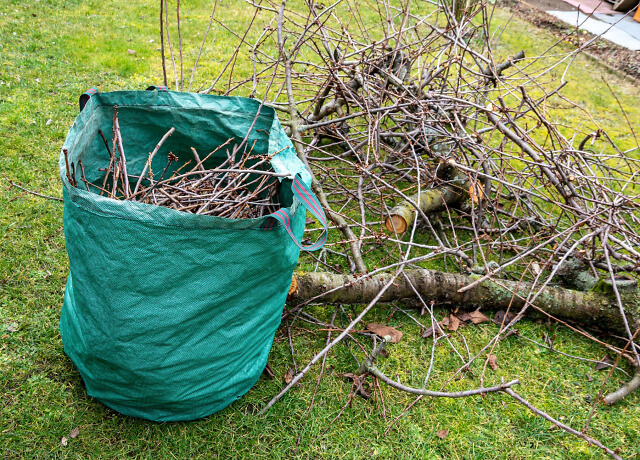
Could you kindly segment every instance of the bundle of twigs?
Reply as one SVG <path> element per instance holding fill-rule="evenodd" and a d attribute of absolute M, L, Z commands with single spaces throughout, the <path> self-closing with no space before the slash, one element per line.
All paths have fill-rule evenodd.
<path fill-rule="evenodd" d="M 268 215 L 279 209 L 279 178 L 288 176 L 271 170 L 268 156 L 253 154 L 253 148 L 241 150 L 241 145 L 232 145 L 232 137 L 201 159 L 195 148 L 190 149 L 195 163 L 190 169 L 183 172 L 193 161 L 186 161 L 166 178 L 171 166 L 180 160 L 172 151 L 167 154 L 167 162 L 159 176 L 155 177 L 151 164 L 164 143 L 175 131 L 174 127 L 170 128 L 149 154 L 142 170 L 138 175 L 128 174 L 127 161 L 120 130 L 117 107 L 114 107 L 113 137 L 111 148 L 102 131 L 98 130 L 109 156 L 109 162 L 105 170 L 101 185 L 89 182 L 86 177 L 82 160 L 77 163 L 82 182 L 88 190 L 113 199 L 134 201 L 171 208 L 183 212 L 229 218 L 256 218 Z M 205 168 L 204 163 L 226 147 L 226 159 L 215 168 Z M 67 177 L 71 186 L 78 187 L 75 164 L 69 162 L 65 149 Z"/>
<path fill-rule="evenodd" d="M 446 272 L 482 274 L 446 294 L 448 299 L 478 291 L 482 283 L 497 280 L 511 308 L 520 310 L 513 321 L 473 356 L 447 343 L 462 362 L 445 387 L 506 336 L 530 307 L 537 309 L 553 285 L 585 291 L 605 281 L 615 287 L 622 274 L 640 274 L 640 215 L 638 174 L 640 145 L 627 119 L 633 139 L 628 142 L 611 139 L 595 120 L 570 128 L 557 117 L 563 109 L 585 111 L 562 96 L 569 68 L 581 49 L 566 52 L 553 45 L 536 56 L 529 51 L 497 56 L 496 39 L 501 35 L 489 26 L 494 6 L 485 1 L 459 2 L 425 0 L 418 2 L 365 1 L 339 0 L 326 4 L 310 0 L 300 2 L 247 0 L 256 10 L 249 24 L 238 31 L 212 14 L 208 30 L 213 22 L 239 39 L 232 55 L 199 91 L 227 95 L 252 95 L 281 113 L 297 153 L 316 178 L 312 186 L 333 226 L 329 241 L 313 262 L 331 272 L 317 273 L 322 289 L 288 313 L 292 318 L 287 325 L 292 352 L 291 325 L 304 316 L 304 303 L 336 300 L 333 293 L 361 293 L 350 281 L 368 279 L 375 285 L 367 307 L 300 370 L 296 374 L 262 411 L 267 410 L 317 363 L 340 341 L 351 340 L 350 333 L 385 292 L 404 280 L 434 324 L 434 292 L 420 291 L 402 270 L 440 259 Z M 640 349 L 634 324 L 626 319 L 630 308 L 616 286 L 613 295 L 627 343 L 615 350 L 621 356 L 627 348 L 634 363 L 640 367 Z M 180 61 L 176 60 L 170 40 L 168 16 L 161 17 L 171 59 L 162 64 L 172 64 L 176 91 L 183 88 L 179 1 L 176 14 Z M 604 449 L 613 459 L 620 456 L 587 435 L 566 426 L 539 410 L 508 388 L 503 391 L 551 423 Z M 242 56 L 251 56 L 251 76 L 239 71 Z M 189 81 L 190 87 L 207 36 L 206 32 Z M 517 286 L 528 285 L 525 295 L 504 286 Z M 335 325 L 309 317 L 331 332 Z M 422 389 L 430 382 L 434 353 Z M 384 287 L 378 274 L 391 271 Z M 609 89 L 626 119 L 623 106 Z M 432 354 L 439 340 L 432 338 Z M 482 386 L 486 361 L 479 381 Z"/>

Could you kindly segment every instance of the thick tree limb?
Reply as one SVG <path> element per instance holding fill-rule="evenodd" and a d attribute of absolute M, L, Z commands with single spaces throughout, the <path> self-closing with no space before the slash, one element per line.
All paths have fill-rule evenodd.
<path fill-rule="evenodd" d="M 415 297 L 415 293 L 410 284 L 427 300 L 432 300 L 439 303 L 451 303 L 463 309 L 490 308 L 522 308 L 533 287 L 530 283 L 505 280 L 485 280 L 473 288 L 464 292 L 457 291 L 475 281 L 478 276 L 447 273 L 425 269 L 405 270 L 406 277 L 398 278 L 386 291 L 379 301 L 383 302 Z M 620 333 L 626 332 L 610 285 L 605 281 L 601 281 L 593 290 L 584 292 L 556 287 L 546 287 L 536 300 L 535 306 L 557 318 Z M 297 288 L 288 299 L 293 303 L 301 303 L 317 298 L 323 302 L 346 303 L 369 303 L 389 281 L 393 275 L 383 274 L 367 277 L 314 272 L 296 275 Z M 640 301 L 635 286 L 621 291 L 627 317 L 633 329 L 640 327 Z"/>
<path fill-rule="evenodd" d="M 415 297 L 417 292 L 426 299 L 441 303 L 451 303 L 462 309 L 491 308 L 522 308 L 533 287 L 530 283 L 505 280 L 484 280 L 468 291 L 459 292 L 460 288 L 476 281 L 479 277 L 421 269 L 405 270 L 405 276 L 398 278 L 389 286 L 393 275 L 381 274 L 370 277 L 343 275 L 317 272 L 295 275 L 289 295 L 289 302 L 302 303 L 318 298 L 324 302 L 343 303 L 366 303 L 374 299 L 384 302 Z M 535 306 L 556 318 L 619 333 L 626 331 L 611 283 L 603 280 L 590 291 L 579 291 L 556 287 L 547 287 L 536 297 Z M 616 287 L 622 299 L 629 324 L 635 329 L 640 328 L 640 300 L 635 282 L 627 279 L 621 279 Z M 616 391 L 606 396 L 603 401 L 611 406 L 640 387 L 640 371 L 637 371 L 632 380 Z M 411 392 L 409 388 L 395 382 L 391 382 L 373 366 L 373 358 L 362 363 L 360 372 L 367 371 L 389 384 L 401 390 Z M 388 286 L 387 290 L 380 296 L 381 289 Z"/>
<path fill-rule="evenodd" d="M 448 205 L 452 205 L 459 201 L 464 195 L 464 187 L 460 184 L 452 184 L 423 191 L 396 205 L 390 212 L 385 222 L 385 226 L 388 231 L 400 234 L 405 232 L 409 226 L 413 223 L 417 209 L 426 214 L 442 210 Z"/>

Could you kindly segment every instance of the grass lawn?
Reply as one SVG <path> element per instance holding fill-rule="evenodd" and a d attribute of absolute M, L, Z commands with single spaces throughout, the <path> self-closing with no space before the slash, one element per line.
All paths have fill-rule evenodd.
<path fill-rule="evenodd" d="M 160 424 L 122 416 L 87 396 L 79 374 L 62 349 L 58 323 L 68 267 L 62 224 L 62 204 L 21 194 L 0 179 L 0 455 L 4 458 L 232 458 L 253 456 L 263 458 L 428 458 L 583 459 L 603 457 L 595 448 L 559 430 L 501 394 L 453 400 L 421 400 L 384 434 L 413 398 L 387 387 L 370 387 L 372 399 L 356 396 L 337 421 L 333 421 L 348 401 L 352 384 L 340 374 L 354 371 L 363 351 L 342 344 L 331 353 L 311 411 L 307 411 L 315 390 L 319 368 L 313 371 L 262 418 L 254 413 L 284 386 L 283 377 L 292 364 L 286 329 L 279 330 L 269 360 L 276 378 L 263 377 L 246 396 L 218 414 L 194 422 Z M 70 0 L 44 0 L 20 3 L 0 0 L 0 172 L 16 182 L 48 195 L 62 196 L 56 167 L 61 144 L 78 111 L 77 96 L 93 85 L 101 90 L 142 89 L 161 82 L 156 6 L 137 0 L 106 2 Z M 605 350 L 568 329 L 553 324 L 524 321 L 519 327 L 521 337 L 512 336 L 497 345 L 498 369 L 486 371 L 485 385 L 518 378 L 523 383 L 517 390 L 532 403 L 575 428 L 581 429 L 607 372 L 594 370 L 594 364 L 554 353 L 526 339 L 542 342 L 545 335 L 555 336 L 554 348 L 565 353 L 599 361 Z M 633 139 L 602 77 L 616 90 L 632 122 L 640 120 L 640 93 L 637 87 L 588 59 L 579 57 L 568 75 L 570 82 L 564 93 L 593 114 L 592 120 L 576 109 L 566 116 L 566 124 L 591 129 L 599 125 L 630 149 Z M 382 370 L 406 384 L 419 387 L 430 363 L 431 339 L 420 338 L 421 327 L 397 305 L 378 305 L 367 319 L 401 328 L 405 336 L 379 364 Z M 627 458 L 640 458 L 640 394 L 634 394 L 612 408 L 598 405 L 588 433 Z M 512 18 L 496 49 L 497 57 L 507 57 L 522 49 L 535 56 L 555 41 L 549 34 Z M 207 81 L 233 50 L 232 35 L 216 26 L 211 33 L 217 41 L 207 44 L 195 88 Z M 293 329 L 297 365 L 302 366 L 325 344 L 326 331 L 299 321 Z M 184 36 L 192 39 L 185 62 L 192 62 L 211 9 L 204 1 L 184 5 Z M 219 5 L 218 17 L 237 29 L 250 18 L 253 9 L 241 0 L 227 0 Z M 458 367 L 461 359 L 438 346 L 431 387 L 435 389 Z M 499 328 L 489 323 L 463 329 L 471 353 L 481 348 Z M 447 386 L 450 391 L 478 387 L 483 361 L 478 361 L 465 376 Z M 329 321 L 335 306 L 313 306 L 308 312 Z M 346 307 L 338 312 L 337 323 L 347 324 L 359 308 Z M 629 377 L 616 370 L 605 387 L 613 390 Z M 494 25 L 506 24 L 509 14 L 498 9 Z M 456 333 L 451 338 L 462 351 L 466 348 L 462 336 Z M 71 440 L 68 433 L 78 427 L 79 435 Z M 624 362 L 621 370 L 633 372 Z M 249 57 L 240 56 L 239 67 Z"/>

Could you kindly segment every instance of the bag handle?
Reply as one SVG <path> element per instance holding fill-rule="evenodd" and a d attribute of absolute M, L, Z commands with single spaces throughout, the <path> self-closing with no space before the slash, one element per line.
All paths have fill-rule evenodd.
<path fill-rule="evenodd" d="M 79 100 L 79 104 L 80 110 L 81 112 L 84 108 L 86 104 L 92 96 L 98 93 L 98 89 L 94 87 L 92 87 L 80 95 Z"/>
<path fill-rule="evenodd" d="M 146 88 L 147 91 L 168 91 L 168 88 L 165 86 L 157 85 L 153 85 Z"/>
<path fill-rule="evenodd" d="M 298 198 L 302 204 L 323 226 L 323 232 L 319 239 L 314 243 L 308 246 L 304 246 L 298 241 L 293 233 L 291 226 L 291 218 L 288 208 L 283 208 L 273 213 L 268 216 L 274 218 L 282 224 L 295 244 L 301 249 L 307 251 L 314 251 L 323 247 L 327 240 L 328 231 L 326 218 L 322 207 L 314 193 L 307 186 L 301 179 L 300 174 L 296 174 L 292 182 L 292 192 Z"/>

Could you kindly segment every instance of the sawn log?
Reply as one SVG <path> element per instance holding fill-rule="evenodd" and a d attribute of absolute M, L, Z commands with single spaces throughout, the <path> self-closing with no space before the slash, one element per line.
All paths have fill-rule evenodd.
<path fill-rule="evenodd" d="M 448 273 L 425 269 L 406 270 L 379 300 L 385 302 L 417 297 L 411 283 L 427 303 L 433 301 L 437 304 L 448 304 L 467 310 L 480 308 L 489 309 L 505 309 L 509 307 L 516 313 L 523 306 L 533 287 L 530 283 L 505 280 L 485 280 L 466 292 L 457 291 L 477 280 L 479 276 Z M 601 280 L 592 290 L 586 292 L 557 287 L 546 287 L 532 305 L 559 319 L 617 333 L 627 336 L 611 282 Z M 288 299 L 291 303 L 296 304 L 312 301 L 331 303 L 369 303 L 390 279 L 391 275 L 381 274 L 358 276 L 333 274 L 321 272 L 295 273 L 295 283 L 290 292 Z M 635 280 L 621 278 L 616 282 L 632 332 L 640 327 L 640 301 Z M 536 308 L 528 309 L 535 312 Z"/>

